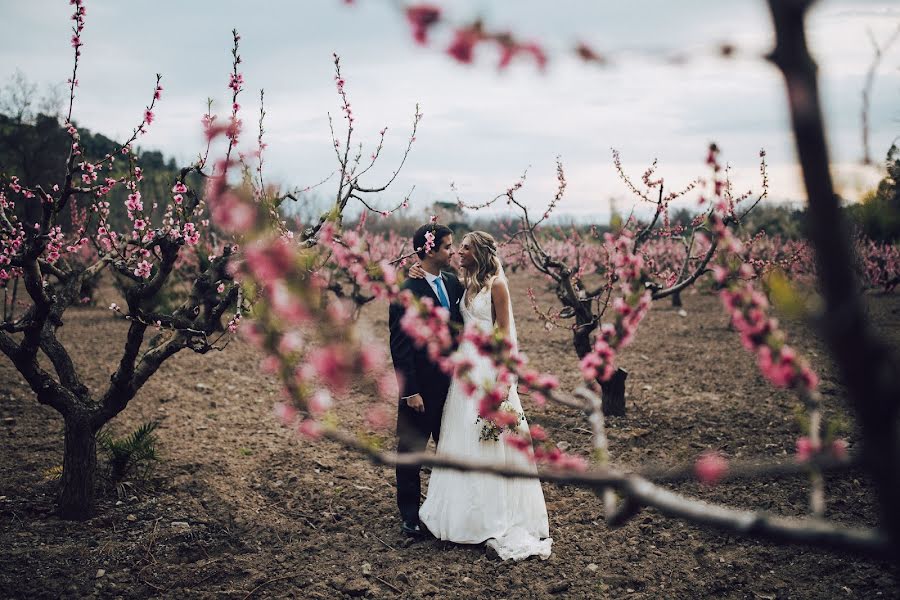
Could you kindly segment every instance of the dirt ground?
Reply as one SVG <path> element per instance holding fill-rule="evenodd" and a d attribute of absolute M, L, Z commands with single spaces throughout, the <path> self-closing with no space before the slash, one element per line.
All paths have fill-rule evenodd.
<path fill-rule="evenodd" d="M 591 491 L 543 484 L 554 542 L 551 559 L 504 563 L 488 558 L 482 546 L 462 546 L 431 540 L 413 541 L 400 535 L 392 469 L 376 467 L 338 446 L 301 440 L 278 423 L 272 412 L 280 386 L 258 370 L 259 355 L 239 340 L 220 354 L 199 356 L 184 352 L 169 360 L 113 425 L 122 434 L 149 420 L 160 420 L 159 450 L 163 457 L 148 483 L 121 499 L 112 491 L 101 496 L 96 517 L 84 522 L 65 522 L 52 515 L 54 487 L 44 472 L 62 463 L 62 421 L 52 409 L 38 405 L 7 359 L 0 360 L 0 597 L 205 598 L 471 598 L 900 598 L 900 582 L 885 564 L 800 546 L 784 547 L 705 531 L 647 509 L 619 530 L 605 526 L 600 501 Z M 654 305 L 634 344 L 624 353 L 621 365 L 628 369 L 628 416 L 610 421 L 611 455 L 622 466 L 692 462 L 703 449 L 719 449 L 732 458 L 780 458 L 792 453 L 798 433 L 795 398 L 766 385 L 732 331 L 715 296 L 692 292 L 685 296 L 685 317 L 665 301 Z M 125 324 L 103 308 L 71 309 L 61 333 L 84 377 L 95 388 L 107 381 L 124 339 Z M 554 306 L 554 298 L 541 281 L 517 274 L 512 282 L 521 345 L 537 368 L 559 374 L 569 390 L 578 383 L 577 364 L 567 330 L 544 331 L 528 304 L 525 289 L 534 284 L 543 306 Z M 676 491 L 740 507 L 755 507 L 785 515 L 805 514 L 809 483 L 802 477 L 702 488 L 692 482 L 673 486 Z M 873 525 L 878 521 L 871 488 L 863 474 L 853 473 L 827 481 L 829 517 L 846 524 Z M 828 417 L 847 416 L 842 390 L 820 342 L 803 323 L 789 322 L 790 338 L 821 373 Z M 589 436 L 582 414 L 555 406 L 539 408 L 525 401 L 530 420 L 546 427 L 552 438 L 586 454 Z M 900 340 L 900 295 L 868 296 L 873 322 L 895 341 Z M 386 306 L 376 304 L 363 309 L 379 344 L 387 344 Z M 349 400 L 354 415 L 347 426 L 365 429 L 359 416 L 370 399 L 356 391 Z M 101 297 L 100 307 L 116 299 Z"/>

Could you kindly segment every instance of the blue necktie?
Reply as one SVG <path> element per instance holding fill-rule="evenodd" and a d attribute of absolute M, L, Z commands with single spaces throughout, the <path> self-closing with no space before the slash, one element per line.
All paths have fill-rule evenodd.
<path fill-rule="evenodd" d="M 437 291 L 437 295 L 439 300 L 443 307 L 449 310 L 449 302 L 443 290 L 442 280 L 439 275 L 435 281 L 435 286 Z"/>

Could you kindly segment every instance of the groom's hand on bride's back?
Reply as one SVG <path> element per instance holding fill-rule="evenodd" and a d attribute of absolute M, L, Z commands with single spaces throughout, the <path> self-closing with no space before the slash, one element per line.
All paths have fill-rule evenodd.
<path fill-rule="evenodd" d="M 408 406 L 414 410 L 418 412 L 424 412 L 425 408 L 424 406 L 424 402 L 420 394 L 415 394 L 404 399 Z"/>

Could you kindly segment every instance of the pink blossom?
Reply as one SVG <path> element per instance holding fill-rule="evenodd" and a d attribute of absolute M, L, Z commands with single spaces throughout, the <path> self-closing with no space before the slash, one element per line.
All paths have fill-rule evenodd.
<path fill-rule="evenodd" d="M 392 265 L 386 260 L 382 260 L 379 264 L 381 268 L 383 274 L 383 278 L 386 285 L 390 286 L 394 286 L 397 282 L 397 272 L 393 265 Z"/>
<path fill-rule="evenodd" d="M 583 378 L 587 381 L 591 381 L 597 379 L 601 381 L 606 381 L 611 378 L 615 370 L 614 363 L 615 354 L 613 349 L 602 337 L 598 337 L 592 351 L 584 356 L 580 362 L 580 366 Z"/>
<path fill-rule="evenodd" d="M 537 379 L 536 384 L 535 382 L 536 387 L 548 389 L 555 389 L 559 387 L 559 381 L 557 377 L 551 374 L 541 374 Z"/>
<path fill-rule="evenodd" d="M 282 336 L 278 345 L 278 353 L 283 356 L 299 352 L 304 348 L 304 340 L 302 334 L 297 331 L 289 331 Z"/>
<path fill-rule="evenodd" d="M 427 41 L 427 37 L 428 29 L 434 25 L 439 21 L 441 14 L 441 9 L 436 6 L 428 4 L 419 4 L 406 7 L 406 16 L 413 29 L 413 36 L 417 43 L 424 45 Z"/>
<path fill-rule="evenodd" d="M 305 419 L 298 425 L 297 432 L 310 439 L 319 439 L 322 434 L 322 425 L 313 419 Z"/>
<path fill-rule="evenodd" d="M 298 414 L 296 408 L 289 404 L 280 402 L 276 403 L 274 411 L 277 417 L 286 425 L 292 424 Z"/>
<path fill-rule="evenodd" d="M 812 442 L 810 438 L 806 436 L 802 436 L 796 440 L 796 458 L 798 462 L 807 462 L 814 454 L 818 453 L 820 447 Z"/>
<path fill-rule="evenodd" d="M 128 195 L 128 199 L 126 201 L 126 206 L 129 211 L 138 212 L 143 210 L 143 204 L 141 200 L 141 195 L 139 191 L 135 190 L 132 194 Z"/>
<path fill-rule="evenodd" d="M 462 63 L 469 64 L 473 61 L 474 48 L 476 44 L 482 40 L 482 35 L 476 30 L 472 28 L 461 28 L 456 31 L 454 39 L 447 51 L 453 58 Z"/>
<path fill-rule="evenodd" d="M 493 388 L 484 393 L 479 402 L 478 411 L 479 416 L 486 418 L 490 418 L 504 400 L 499 389 Z"/>
<path fill-rule="evenodd" d="M 720 453 L 712 451 L 703 453 L 695 464 L 695 473 L 697 477 L 703 484 L 710 485 L 716 484 L 726 473 L 728 469 L 728 462 Z"/>
<path fill-rule="evenodd" d="M 267 356 L 260 361 L 259 367 L 261 372 L 272 375 L 278 373 L 280 366 L 280 362 L 277 356 Z"/>
<path fill-rule="evenodd" d="M 307 321 L 310 317 L 309 312 L 300 300 L 291 293 L 288 287 L 283 280 L 278 279 L 269 285 L 268 290 L 268 299 L 274 313 L 287 324 L 294 325 Z M 266 281 L 264 278 L 260 281 Z"/>
<path fill-rule="evenodd" d="M 840 460 L 845 460 L 847 457 L 848 449 L 849 445 L 847 441 L 843 439 L 837 439 L 832 442 L 831 447 L 831 452 L 834 457 Z"/>
<path fill-rule="evenodd" d="M 229 76 L 229 82 L 228 87 L 235 92 L 239 92 L 243 83 L 243 78 L 242 74 L 238 73 L 238 74 L 231 73 Z"/>
<path fill-rule="evenodd" d="M 310 352 L 307 359 L 317 374 L 327 386 L 337 391 L 344 391 L 349 381 L 350 372 L 346 352 L 342 347 L 333 344 L 317 348 Z"/>
<path fill-rule="evenodd" d="M 435 244 L 435 236 L 433 231 L 429 231 L 424 234 L 425 242 L 422 251 L 427 254 L 429 252 L 434 248 Z"/>
<path fill-rule="evenodd" d="M 547 61 L 547 57 L 543 49 L 537 43 L 532 43 L 520 44 L 514 41 L 509 41 L 505 40 L 501 42 L 501 57 L 498 65 L 501 70 L 507 68 L 514 57 L 520 53 L 531 54 L 535 60 L 539 69 L 543 70 L 546 66 Z M 549 216 L 549 211 L 545 214 L 545 218 Z"/>
<path fill-rule="evenodd" d="M 135 276 L 145 279 L 149 278 L 151 273 L 151 265 L 148 261 L 144 260 L 137 265 L 133 272 Z"/>
<path fill-rule="evenodd" d="M 368 409 L 365 414 L 365 419 L 367 424 L 374 429 L 379 430 L 386 429 L 391 423 L 392 412 L 382 405 L 377 405 Z"/>
<path fill-rule="evenodd" d="M 799 377 L 805 388 L 809 390 L 814 390 L 818 387 L 819 379 L 815 372 L 809 366 L 803 365 L 800 370 Z"/>
<path fill-rule="evenodd" d="M 210 198 L 211 210 L 214 221 L 224 230 L 231 233 L 244 233 L 254 226 L 256 219 L 256 212 L 255 208 L 230 191 L 226 191 L 216 198 Z"/>
<path fill-rule="evenodd" d="M 540 425 L 532 424 L 529 429 L 531 438 L 536 441 L 543 441 L 547 439 L 547 435 L 544 429 Z"/>
<path fill-rule="evenodd" d="M 528 453 L 532 448 L 531 441 L 523 436 L 507 433 L 508 434 L 503 436 L 504 442 L 508 445 L 524 453 Z"/>
<path fill-rule="evenodd" d="M 331 395 L 327 390 L 319 389 L 312 394 L 308 402 L 308 406 L 311 413 L 315 415 L 320 415 L 331 409 L 333 405 L 333 400 Z"/>
<path fill-rule="evenodd" d="M 714 265 L 712 269 L 713 271 L 715 281 L 720 284 L 724 284 L 727 278 L 728 274 L 728 269 L 720 265 Z"/>
<path fill-rule="evenodd" d="M 553 455 L 553 459 L 549 461 L 551 465 L 559 469 L 583 472 L 583 471 L 587 470 L 588 464 L 586 460 L 580 456 L 560 452 L 560 453 Z"/>
<path fill-rule="evenodd" d="M 338 300 L 336 300 L 329 304 L 326 309 L 329 321 L 333 324 L 339 327 L 348 327 L 352 318 L 352 311 L 348 303 Z"/>

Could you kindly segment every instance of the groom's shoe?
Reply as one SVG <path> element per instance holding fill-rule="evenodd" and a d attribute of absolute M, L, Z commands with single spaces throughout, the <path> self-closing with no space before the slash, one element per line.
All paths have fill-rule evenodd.
<path fill-rule="evenodd" d="M 417 522 L 403 520 L 401 524 L 401 529 L 402 533 L 412 537 L 425 537 L 426 533 L 424 528 Z"/>

